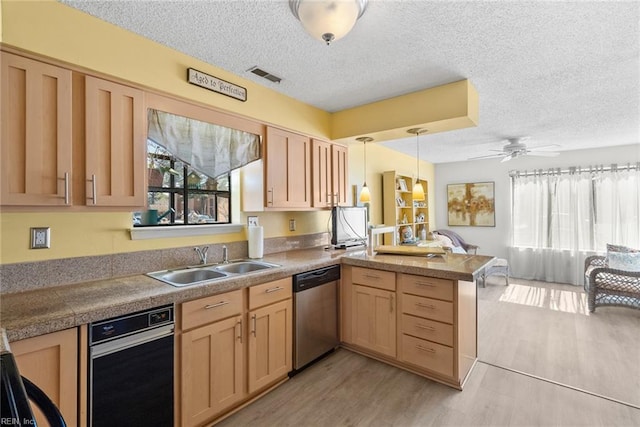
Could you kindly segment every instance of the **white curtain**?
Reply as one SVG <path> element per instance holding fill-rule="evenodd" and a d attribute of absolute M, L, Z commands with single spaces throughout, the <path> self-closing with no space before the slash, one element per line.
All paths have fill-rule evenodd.
<path fill-rule="evenodd" d="M 607 242 L 640 248 L 640 171 L 638 165 L 631 165 L 622 169 L 613 165 L 609 168 L 595 167 L 585 169 L 572 168 L 568 171 L 552 170 L 512 174 L 512 244 L 509 250 L 510 269 L 515 277 L 581 285 L 583 278 L 584 260 L 586 256 L 605 252 Z"/>
<path fill-rule="evenodd" d="M 260 158 L 260 139 L 258 135 L 156 110 L 149 108 L 148 117 L 148 138 L 165 148 L 176 157 L 200 172 L 214 178 L 230 172 Z"/>

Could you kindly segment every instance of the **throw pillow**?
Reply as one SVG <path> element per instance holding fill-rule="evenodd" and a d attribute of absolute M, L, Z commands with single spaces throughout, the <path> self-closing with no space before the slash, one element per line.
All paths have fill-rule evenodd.
<path fill-rule="evenodd" d="M 613 251 L 614 252 L 621 252 L 625 253 L 634 252 L 640 252 L 640 249 L 636 249 L 621 245 L 609 244 L 607 244 L 607 252 Z"/>
<path fill-rule="evenodd" d="M 452 240 L 449 237 L 435 233 L 434 232 L 434 237 L 439 241 L 441 242 L 442 247 L 450 247 L 448 248 L 454 247 Z"/>
<path fill-rule="evenodd" d="M 640 251 L 628 252 L 624 252 L 612 250 L 607 252 L 607 259 L 608 267 L 614 269 L 628 271 L 640 271 Z"/>

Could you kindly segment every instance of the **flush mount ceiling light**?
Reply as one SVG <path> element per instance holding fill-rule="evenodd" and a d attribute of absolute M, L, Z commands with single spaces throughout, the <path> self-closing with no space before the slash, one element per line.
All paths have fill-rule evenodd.
<path fill-rule="evenodd" d="M 366 183 L 366 143 L 374 140 L 370 137 L 357 137 L 356 140 L 363 143 L 364 161 L 364 181 L 362 189 L 359 196 L 359 201 L 362 203 L 370 203 L 370 192 L 368 187 Z"/>
<path fill-rule="evenodd" d="M 416 181 L 413 187 L 412 192 L 412 196 L 413 200 L 421 201 L 425 199 L 425 194 L 424 189 L 422 185 L 419 180 L 419 160 L 420 162 L 419 153 L 419 135 L 427 131 L 426 129 L 418 128 L 411 128 L 406 132 L 416 135 L 416 148 L 417 156 L 416 154 L 417 164 L 417 170 Z"/>
<path fill-rule="evenodd" d="M 328 45 L 334 40 L 338 40 L 345 36 L 354 26 L 356 22 L 363 14 L 367 6 L 368 0 L 289 0 L 289 6 L 294 16 L 300 21 L 307 32 L 316 39 L 323 41 Z"/>

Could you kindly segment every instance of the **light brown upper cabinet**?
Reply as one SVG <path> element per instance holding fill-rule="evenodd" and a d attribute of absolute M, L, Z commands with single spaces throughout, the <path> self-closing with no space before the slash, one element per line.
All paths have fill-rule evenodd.
<path fill-rule="evenodd" d="M 311 208 L 311 144 L 309 138 L 301 135 L 268 126 L 267 131 L 265 168 L 266 166 L 265 207 L 270 208 Z"/>
<path fill-rule="evenodd" d="M 3 171 L 1 205 L 42 206 L 71 205 L 72 156 L 72 74 L 69 70 L 25 58 L 5 52 L 1 52 L 1 113 L 2 167 Z"/>
<path fill-rule="evenodd" d="M 347 147 L 336 144 L 332 144 L 332 183 L 333 193 L 335 196 L 335 203 L 340 206 L 348 206 L 348 189 L 349 185 L 348 180 L 348 152 Z"/>
<path fill-rule="evenodd" d="M 94 77 L 86 76 L 85 82 L 86 168 L 86 205 L 91 206 L 114 206 L 141 207 L 145 205 L 145 159 L 146 155 L 145 128 L 147 121 L 144 108 L 143 91 Z"/>
<path fill-rule="evenodd" d="M 312 171 L 313 193 L 312 205 L 317 208 L 330 207 L 336 205 L 344 206 L 347 205 L 347 189 L 348 185 L 347 164 L 347 148 L 343 146 L 316 139 L 312 139 Z"/>

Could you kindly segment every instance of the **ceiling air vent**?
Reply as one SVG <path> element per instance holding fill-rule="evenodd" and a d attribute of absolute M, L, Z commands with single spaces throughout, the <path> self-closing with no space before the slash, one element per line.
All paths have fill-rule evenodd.
<path fill-rule="evenodd" d="M 259 76 L 264 78 L 270 81 L 275 83 L 279 83 L 282 79 L 268 72 L 261 69 L 256 66 L 253 67 L 247 70 L 248 71 Z"/>

